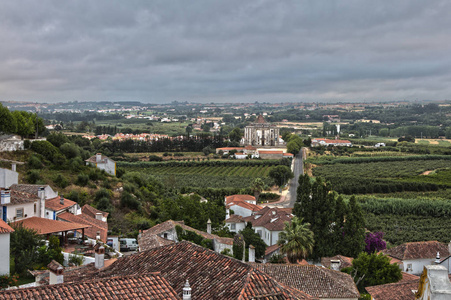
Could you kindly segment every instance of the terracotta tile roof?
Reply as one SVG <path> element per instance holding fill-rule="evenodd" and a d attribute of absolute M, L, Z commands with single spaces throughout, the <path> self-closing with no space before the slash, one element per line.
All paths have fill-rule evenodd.
<path fill-rule="evenodd" d="M 66 209 L 71 207 L 77 204 L 77 203 L 71 200 L 63 198 L 64 199 L 64 203 L 62 204 L 60 203 L 61 199 L 60 195 L 56 197 L 51 199 L 47 199 L 45 202 L 45 208 L 54 211 L 58 211 Z"/>
<path fill-rule="evenodd" d="M 143 236 L 143 233 L 142 236 L 138 238 L 138 242 L 140 249 L 140 251 L 144 251 L 152 249 L 158 247 L 167 245 L 172 244 L 175 242 L 161 237 L 155 234 L 153 235 L 149 235 Z"/>
<path fill-rule="evenodd" d="M 260 124 L 267 123 L 263 116 L 261 115 L 260 114 L 257 118 L 257 121 L 256 119 L 255 123 Z"/>
<path fill-rule="evenodd" d="M 286 210 L 275 207 L 272 208 L 266 207 L 261 210 L 257 212 L 252 216 L 244 218 L 245 222 L 251 222 L 254 228 L 260 226 L 265 228 L 271 231 L 282 231 L 284 228 L 286 222 L 290 222 L 293 216 Z"/>
<path fill-rule="evenodd" d="M 275 244 L 271 246 L 268 246 L 265 251 L 265 256 L 269 255 L 276 251 L 276 250 L 280 249 L 280 245 L 276 244 Z"/>
<path fill-rule="evenodd" d="M 249 150 L 254 150 L 258 149 L 250 145 L 248 145 L 244 147 L 244 149 Z"/>
<path fill-rule="evenodd" d="M 254 196 L 248 195 L 233 195 L 225 197 L 225 203 L 226 205 L 232 202 L 243 201 L 256 201 L 256 199 Z"/>
<path fill-rule="evenodd" d="M 420 277 L 406 272 L 401 272 L 402 274 L 402 279 L 398 282 L 409 281 L 415 280 L 419 281 L 420 279 Z"/>
<path fill-rule="evenodd" d="M 10 190 L 20 191 L 32 194 L 36 196 L 37 198 L 38 194 L 39 188 L 44 188 L 48 187 L 48 185 L 44 185 L 28 184 L 14 184 L 10 186 Z"/>
<path fill-rule="evenodd" d="M 229 218 L 224 221 L 227 223 L 238 223 L 245 222 L 243 217 L 238 215 L 232 214 Z"/>
<path fill-rule="evenodd" d="M 284 153 L 283 156 L 288 156 L 293 157 L 295 156 L 291 153 Z"/>
<path fill-rule="evenodd" d="M 340 262 L 340 269 L 344 268 L 349 267 L 352 265 L 353 258 L 340 255 L 335 255 L 337 256 L 329 257 L 322 257 L 321 260 L 321 264 L 326 268 L 330 269 L 331 267 L 331 260 L 339 260 Z"/>
<path fill-rule="evenodd" d="M 225 151 L 237 150 L 237 151 L 245 149 L 242 147 L 222 147 L 220 148 L 215 149 L 219 151 L 223 150 L 221 151 L 227 150 Z"/>
<path fill-rule="evenodd" d="M 312 265 L 277 264 L 264 264 L 250 263 L 253 267 L 258 269 L 267 274 L 276 280 L 286 285 L 301 291 L 303 291 L 310 295 L 321 298 L 359 298 L 360 295 L 352 278 L 349 274 L 344 273 Z"/>
<path fill-rule="evenodd" d="M 79 215 L 75 215 L 69 212 L 65 212 L 57 216 L 57 218 L 67 222 L 82 224 L 88 225 L 92 227 L 90 227 L 85 229 L 85 235 L 92 239 L 96 239 L 97 233 L 99 230 L 100 234 L 100 239 L 105 243 L 107 239 L 108 227 L 108 223 L 100 220 L 95 219 L 90 216 L 83 213 Z"/>
<path fill-rule="evenodd" d="M 259 150 L 259 154 L 282 154 L 283 156 L 284 152 L 281 150 Z"/>
<path fill-rule="evenodd" d="M 217 237 L 219 238 L 214 239 L 218 242 L 222 244 L 231 245 L 233 245 L 233 240 L 235 239 L 231 238 L 223 237 Z"/>
<path fill-rule="evenodd" d="M 168 281 L 158 274 L 144 274 L 146 275 L 125 276 L 121 276 L 88 281 L 67 283 L 31 288 L 19 289 L 0 292 L 0 299 L 127 299 L 159 299 L 163 300 L 170 299 L 181 299 L 169 284 Z"/>
<path fill-rule="evenodd" d="M 385 254 L 390 256 L 401 260 L 422 259 L 431 259 L 436 258 L 437 252 L 439 252 L 441 257 L 445 257 L 450 255 L 448 248 L 446 244 L 435 241 L 427 241 L 423 242 L 417 242 L 405 243 L 395 247 L 381 251 Z"/>
<path fill-rule="evenodd" d="M 22 224 L 24 227 L 36 230 L 38 234 L 44 234 L 55 233 L 65 231 L 78 230 L 83 228 L 87 228 L 91 227 L 90 225 L 80 224 L 48 219 L 44 218 L 34 217 L 29 218 L 14 222 L 13 224 Z"/>
<path fill-rule="evenodd" d="M 141 274 L 145 272 L 160 272 L 162 277 L 166 278 L 177 294 L 181 295 L 184 282 L 189 279 L 192 290 L 192 298 L 197 300 L 208 299 L 311 299 L 308 295 L 283 286 L 267 275 L 242 262 L 186 241 L 183 241 L 175 244 L 156 248 L 120 258 L 109 267 L 99 272 L 97 276 L 102 277 L 116 276 L 118 274 L 128 275 Z"/>
<path fill-rule="evenodd" d="M 102 213 L 102 216 L 106 218 L 108 217 L 109 213 L 107 212 L 102 211 L 95 208 L 87 204 L 85 204 L 82 208 L 82 213 L 91 216 L 92 218 L 96 218 L 96 214 L 98 213 Z"/>
<path fill-rule="evenodd" d="M 142 251 L 151 249 L 147 247 L 154 245 L 156 240 L 155 236 L 160 235 L 168 231 L 174 230 L 177 225 L 183 229 L 187 231 L 191 231 L 197 234 L 202 236 L 203 238 L 212 240 L 216 239 L 219 243 L 230 244 L 230 240 L 234 239 L 227 240 L 216 235 L 195 229 L 189 226 L 185 225 L 183 221 L 177 221 L 169 220 L 154 226 L 142 232 L 139 244 Z"/>
<path fill-rule="evenodd" d="M 27 203 L 31 203 L 39 200 L 39 198 L 33 194 L 27 192 L 15 190 L 10 190 L 10 203 L 6 204 L 4 204 L 5 206 L 22 204 Z"/>
<path fill-rule="evenodd" d="M 230 208 L 231 206 L 236 205 L 246 209 L 250 210 L 254 212 L 261 210 L 262 208 L 261 206 L 252 204 L 244 201 L 234 201 L 227 204 L 226 208 Z"/>
<path fill-rule="evenodd" d="M 0 234 L 3 234 L 10 233 L 14 232 L 14 229 L 7 224 L 7 223 L 0 219 Z"/>
<path fill-rule="evenodd" d="M 419 280 L 411 280 L 409 281 L 403 281 L 396 283 L 387 284 L 381 285 L 376 286 L 366 287 L 367 292 L 371 295 L 373 300 L 412 300 L 416 299 L 415 295 L 413 291 L 418 290 L 419 284 Z"/>

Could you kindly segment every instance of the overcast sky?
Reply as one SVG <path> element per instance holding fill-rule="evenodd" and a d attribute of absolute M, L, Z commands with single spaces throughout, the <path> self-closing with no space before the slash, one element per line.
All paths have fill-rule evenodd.
<path fill-rule="evenodd" d="M 344 101 L 439 100 L 451 98 L 451 1 L 392 1 L 317 1 L 251 1 L 235 0 L 213 1 L 170 1 L 97 0 L 93 1 L 30 1 L 13 0 L 0 2 L 0 100 L 26 100 L 46 102 L 66 101 L 131 100 L 156 103 L 163 103 L 175 100 L 201 102 L 272 101 Z"/>

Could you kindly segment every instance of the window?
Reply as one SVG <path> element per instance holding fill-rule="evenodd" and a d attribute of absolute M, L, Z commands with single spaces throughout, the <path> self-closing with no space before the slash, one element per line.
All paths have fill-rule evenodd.
<path fill-rule="evenodd" d="M 34 213 L 38 212 L 37 211 L 37 206 L 35 202 L 34 207 Z"/>
<path fill-rule="evenodd" d="M 257 233 L 261 238 L 262 236 L 262 231 L 260 230 L 258 230 Z"/>
<path fill-rule="evenodd" d="M 167 239 L 168 238 L 168 234 L 166 233 L 164 233 L 164 238 Z"/>
<path fill-rule="evenodd" d="M 406 272 L 411 271 L 412 271 L 412 264 L 407 264 L 407 267 Z"/>
<path fill-rule="evenodd" d="M 231 230 L 236 230 L 236 224 L 232 223 L 231 226 Z"/>
<path fill-rule="evenodd" d="M 24 214 L 24 209 L 22 208 L 17 208 L 16 211 L 16 218 L 23 218 Z"/>

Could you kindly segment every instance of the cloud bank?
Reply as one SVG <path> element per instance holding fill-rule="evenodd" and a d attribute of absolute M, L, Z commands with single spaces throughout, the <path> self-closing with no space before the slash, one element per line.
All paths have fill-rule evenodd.
<path fill-rule="evenodd" d="M 354 101 L 451 99 L 451 32 L 451 1 L 314 1 L 200 1 L 111 1 L 107 0 L 85 1 L 34 1 L 3 1 L 0 5 L 0 100 L 62 101 L 131 100 L 156 103 L 165 103 L 175 100 L 200 102 L 271 101 Z"/>

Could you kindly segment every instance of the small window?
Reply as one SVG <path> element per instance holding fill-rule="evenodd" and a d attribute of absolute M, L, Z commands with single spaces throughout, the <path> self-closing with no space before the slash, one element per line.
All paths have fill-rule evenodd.
<path fill-rule="evenodd" d="M 23 218 L 24 214 L 24 210 L 23 208 L 19 208 L 17 209 L 16 210 L 16 218 Z"/>
<path fill-rule="evenodd" d="M 168 238 L 168 234 L 166 233 L 164 233 L 164 238 L 167 239 Z"/>
<path fill-rule="evenodd" d="M 236 230 L 236 224 L 232 223 L 234 224 L 231 224 L 231 230 Z"/>
<path fill-rule="evenodd" d="M 261 238 L 262 236 L 262 231 L 260 230 L 258 230 L 257 233 Z"/>
<path fill-rule="evenodd" d="M 38 212 L 37 211 L 37 206 L 35 202 L 34 207 L 34 213 Z"/>
<path fill-rule="evenodd" d="M 412 264 L 407 264 L 407 268 L 406 271 L 409 272 L 407 271 L 412 271 Z"/>

